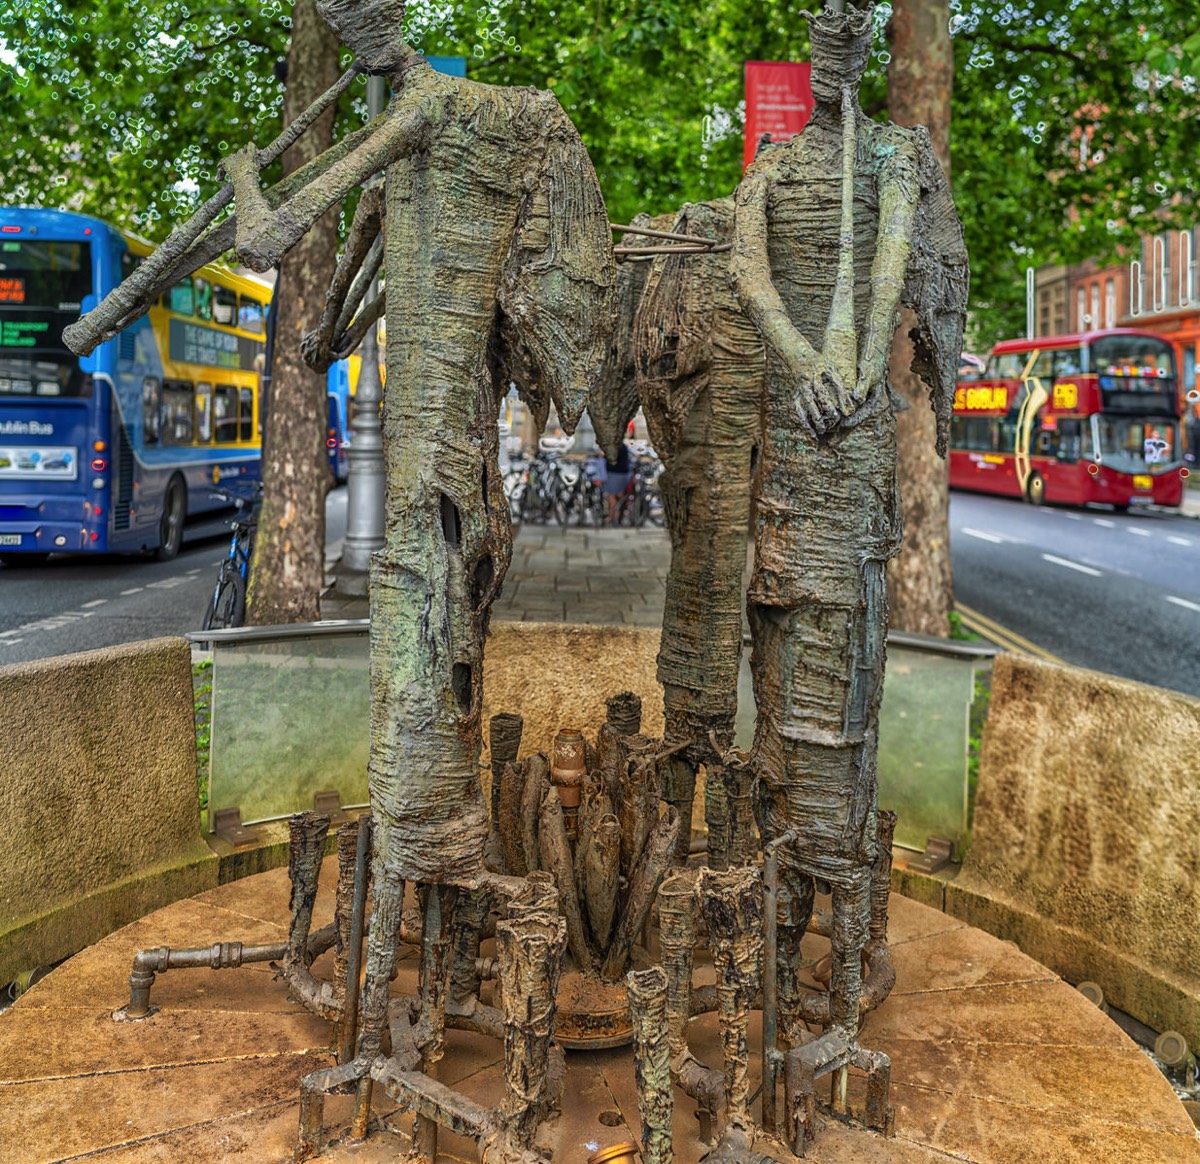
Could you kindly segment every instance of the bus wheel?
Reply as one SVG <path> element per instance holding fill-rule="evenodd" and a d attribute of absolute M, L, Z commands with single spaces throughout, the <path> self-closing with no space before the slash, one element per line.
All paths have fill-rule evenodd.
<path fill-rule="evenodd" d="M 179 478 L 173 478 L 169 485 L 164 499 L 163 510 L 160 526 L 160 543 L 156 552 L 156 558 L 160 561 L 173 560 L 178 554 L 182 545 L 184 524 L 186 516 L 186 500 L 183 485 Z"/>
<path fill-rule="evenodd" d="M 1037 472 L 1033 472 L 1030 476 L 1026 488 L 1027 499 L 1033 506 L 1042 506 L 1045 502 L 1045 482 L 1043 476 Z"/>

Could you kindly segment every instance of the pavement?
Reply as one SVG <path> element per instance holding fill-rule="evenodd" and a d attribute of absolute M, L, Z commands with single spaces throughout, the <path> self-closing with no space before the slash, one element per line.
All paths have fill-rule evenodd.
<path fill-rule="evenodd" d="M 493 620 L 520 622 L 561 622 L 661 627 L 666 577 L 670 562 L 670 540 L 666 531 L 657 527 L 584 528 L 549 524 L 514 526 L 513 557 L 501 592 L 492 609 Z M 321 599 L 322 619 L 367 618 L 368 608 L 366 597 L 345 596 L 336 587 L 336 543 L 326 567 L 330 586 Z"/>

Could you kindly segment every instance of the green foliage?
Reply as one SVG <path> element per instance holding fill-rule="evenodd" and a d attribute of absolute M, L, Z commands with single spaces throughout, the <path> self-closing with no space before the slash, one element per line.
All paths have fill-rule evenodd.
<path fill-rule="evenodd" d="M 1200 43 L 1193 0 L 1131 0 L 1118 6 L 1096 0 L 927 0 L 953 12 L 956 60 L 952 132 L 955 190 L 972 258 L 975 341 L 981 348 L 1024 325 L 1024 269 L 1042 262 L 1113 256 L 1140 231 L 1194 215 L 1197 181 L 1194 126 L 1199 112 Z M 276 75 L 285 57 L 290 24 L 287 0 L 218 0 L 203 6 L 182 0 L 0 0 L 0 110 L 10 142 L 0 177 L 0 200 L 84 209 L 159 238 L 214 188 L 218 157 L 251 138 L 262 144 L 279 132 L 283 85 Z M 572 6 L 538 0 L 413 0 L 408 33 L 424 52 L 468 56 L 470 76 L 483 82 L 551 87 L 576 122 L 592 156 L 614 221 L 728 193 L 741 177 L 743 63 L 750 59 L 806 59 L 809 50 L 804 12 L 816 10 L 815 0 L 593 0 Z M 881 37 L 864 86 L 864 108 L 880 117 L 886 108 L 886 41 Z M 341 107 L 339 133 L 365 116 L 361 81 Z M 891 11 L 883 2 L 875 10 L 881 29 Z"/>
<path fill-rule="evenodd" d="M 973 818 L 978 782 L 983 731 L 990 705 L 991 683 L 991 668 L 981 668 L 975 672 L 972 704 L 969 712 L 968 759 L 968 836 L 973 826 Z M 969 847 L 969 842 L 963 848 Z"/>
<path fill-rule="evenodd" d="M 972 260 L 972 308 L 980 348 L 1003 337 L 1024 333 L 1024 269 L 1051 261 L 1074 262 L 1091 256 L 1112 261 L 1143 232 L 1194 221 L 1197 190 L 1195 127 L 1200 107 L 1200 33 L 1195 33 L 1195 0 L 1130 0 L 1117 6 L 1095 0 L 1070 0 L 1051 6 L 1040 0 L 953 0 L 956 61 L 952 138 L 954 186 Z"/>
<path fill-rule="evenodd" d="M 208 808 L 211 734 L 213 661 L 210 657 L 194 664 L 192 670 L 194 698 L 194 712 L 196 743 L 196 758 L 199 804 L 201 814 Z"/>
<path fill-rule="evenodd" d="M 287 0 L 224 0 L 210 4 L 190 4 L 185 0 L 143 0 L 134 6 L 113 0 L 0 0 L 0 116 L 8 136 L 6 163 L 0 170 L 0 202 L 79 210 L 97 215 L 159 240 L 215 189 L 217 160 L 250 139 L 265 143 L 279 133 L 284 89 L 281 79 L 291 27 Z M 365 115 L 365 84 L 355 86 L 356 105 L 347 100 L 342 115 L 360 125 Z"/>
<path fill-rule="evenodd" d="M 951 610 L 946 614 L 950 627 L 950 639 L 956 641 L 982 641 L 980 636 L 966 627 L 959 612 Z"/>

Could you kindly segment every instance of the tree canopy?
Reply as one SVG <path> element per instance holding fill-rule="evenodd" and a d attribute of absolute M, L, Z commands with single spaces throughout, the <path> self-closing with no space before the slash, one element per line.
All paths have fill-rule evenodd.
<path fill-rule="evenodd" d="M 955 33 L 956 69 L 952 131 L 954 183 L 972 260 L 978 342 L 985 344 L 1023 323 L 1025 266 L 1111 254 L 1139 232 L 1192 214 L 1196 198 L 1194 129 L 1200 106 L 1200 34 L 1193 33 L 1194 0 L 1131 0 L 1117 7 L 1098 0 L 947 0 Z M 220 0 L 203 6 L 183 0 L 145 0 L 133 7 L 113 0 L 0 0 L 0 113 L 10 137 L 0 181 L 2 200 L 86 209 L 157 238 L 214 188 L 219 157 L 247 140 L 268 141 L 279 128 L 291 8 L 285 0 Z M 571 6 L 545 0 L 421 0 L 409 6 L 410 35 L 423 52 L 467 55 L 469 74 L 480 81 L 551 87 L 576 122 L 593 158 L 614 221 L 730 192 L 740 178 L 743 61 L 807 58 L 809 36 L 801 13 L 815 9 L 817 0 L 596 0 Z M 885 117 L 887 42 L 881 37 L 863 90 L 867 112 Z M 340 112 L 345 127 L 366 115 L 361 82 Z M 880 3 L 875 18 L 884 26 L 891 8 Z"/>

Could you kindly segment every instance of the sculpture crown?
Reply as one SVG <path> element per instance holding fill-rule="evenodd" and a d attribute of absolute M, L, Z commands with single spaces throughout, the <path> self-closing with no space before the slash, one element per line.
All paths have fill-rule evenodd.
<path fill-rule="evenodd" d="M 848 4 L 845 12 L 838 12 L 828 9 L 816 14 L 808 14 L 814 75 L 813 80 L 815 89 L 825 82 L 831 86 L 830 98 L 840 102 L 840 89 L 845 80 L 851 80 L 856 84 L 865 70 L 871 51 L 873 4 L 860 9 Z M 813 92 L 820 100 L 821 93 Z"/>
<path fill-rule="evenodd" d="M 314 0 L 319 12 L 337 34 L 341 42 L 354 53 L 359 66 L 371 74 L 385 72 L 396 66 L 410 52 L 403 39 L 403 23 L 408 0 Z"/>

